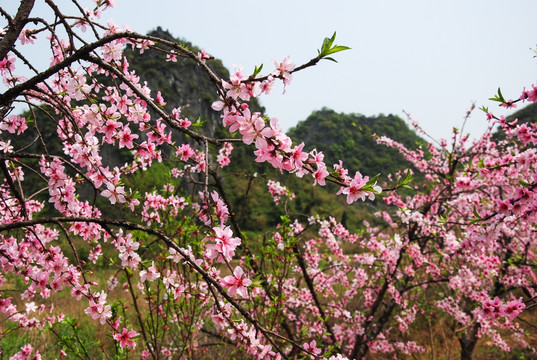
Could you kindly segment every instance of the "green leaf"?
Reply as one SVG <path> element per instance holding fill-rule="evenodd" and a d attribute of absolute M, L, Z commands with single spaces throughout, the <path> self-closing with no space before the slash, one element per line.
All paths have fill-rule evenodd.
<path fill-rule="evenodd" d="M 481 221 L 481 219 L 473 219 L 469 221 L 469 225 L 472 225 L 476 223 Z"/>
<path fill-rule="evenodd" d="M 280 218 L 282 222 L 283 225 L 285 225 L 291 222 L 291 219 L 289 218 L 285 215 L 281 215 Z"/>
<path fill-rule="evenodd" d="M 263 64 L 262 63 L 259 67 L 257 66 L 256 65 L 253 73 L 252 76 L 254 79 L 261 71 L 263 67 Z"/>
<path fill-rule="evenodd" d="M 495 97 L 489 98 L 489 100 L 499 102 L 504 103 L 506 102 L 504 98 L 500 88 L 498 88 L 497 96 L 496 94 Z"/>
<path fill-rule="evenodd" d="M 323 43 L 321 49 L 321 53 L 324 53 L 329 50 L 335 40 L 336 32 L 334 32 L 333 36 L 330 38 L 328 38 L 328 37 L 323 40 Z"/>
<path fill-rule="evenodd" d="M 474 206 L 473 213 L 476 217 L 477 219 L 481 220 L 482 218 L 479 213 L 478 213 L 476 208 Z"/>
<path fill-rule="evenodd" d="M 333 45 L 336 36 L 336 32 L 335 31 L 331 38 L 325 38 L 322 44 L 321 49 L 322 50 L 318 50 L 318 57 L 321 59 L 326 59 L 332 61 L 337 62 L 336 60 L 331 57 L 327 56 L 341 51 L 342 51 L 350 49 L 350 47 L 339 45 Z"/>
<path fill-rule="evenodd" d="M 413 180 L 413 178 L 411 174 L 410 170 L 407 170 L 404 177 L 399 183 L 400 186 L 402 186 L 406 185 Z"/>
<path fill-rule="evenodd" d="M 505 101 L 501 92 L 501 90 L 502 89 L 498 88 L 498 93 L 499 97 L 503 100 L 501 101 Z"/>
<path fill-rule="evenodd" d="M 199 117 L 198 117 L 195 122 L 192 123 L 191 126 L 196 127 L 200 127 L 204 125 L 207 121 L 205 120 L 203 120 Z"/>
<path fill-rule="evenodd" d="M 323 59 L 329 60 L 337 63 L 337 61 L 331 57 L 323 57 Z"/>
<path fill-rule="evenodd" d="M 378 180 L 379 176 L 380 178 L 380 173 L 378 174 L 369 180 L 366 184 L 366 185 L 371 186 L 375 185 Z"/>
<path fill-rule="evenodd" d="M 350 49 L 350 47 L 338 45 L 332 47 L 329 51 L 330 54 L 346 50 Z"/>

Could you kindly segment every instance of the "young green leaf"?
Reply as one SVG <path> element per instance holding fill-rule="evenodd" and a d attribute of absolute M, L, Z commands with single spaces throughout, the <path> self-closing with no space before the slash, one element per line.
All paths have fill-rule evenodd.
<path fill-rule="evenodd" d="M 498 88 L 498 92 L 496 96 L 491 98 L 489 98 L 489 100 L 504 103 L 506 102 L 504 98 L 502 93 L 501 92 L 500 88 Z"/>
<path fill-rule="evenodd" d="M 350 47 L 339 45 L 333 45 L 336 36 L 336 32 L 335 31 L 331 38 L 325 38 L 322 44 L 321 49 L 322 50 L 318 50 L 318 56 L 320 59 L 324 59 L 332 61 L 337 62 L 334 58 L 327 56 L 341 51 L 342 51 L 350 49 Z"/>
<path fill-rule="evenodd" d="M 253 73 L 252 76 L 254 79 L 261 71 L 263 67 L 263 64 L 262 63 L 259 67 L 257 66 L 256 65 Z"/>
<path fill-rule="evenodd" d="M 380 173 L 378 174 L 369 180 L 366 185 L 371 185 L 371 186 L 375 185 L 378 180 L 380 176 Z"/>
<path fill-rule="evenodd" d="M 412 175 L 411 174 L 410 170 L 407 170 L 403 179 L 399 182 L 399 186 L 404 186 L 411 182 L 413 179 Z"/>

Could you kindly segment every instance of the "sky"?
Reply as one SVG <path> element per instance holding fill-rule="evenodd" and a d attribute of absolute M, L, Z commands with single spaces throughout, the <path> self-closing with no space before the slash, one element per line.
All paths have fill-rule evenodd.
<path fill-rule="evenodd" d="M 511 114 L 488 100 L 500 87 L 505 98 L 518 98 L 523 88 L 537 82 L 537 59 L 531 49 L 537 48 L 537 0 L 471 0 L 434 1 L 430 0 L 325 1 L 316 0 L 302 1 L 278 0 L 264 1 L 242 0 L 157 0 L 116 0 L 116 6 L 102 15 L 103 22 L 110 18 L 118 25 L 128 24 L 132 30 L 145 33 L 160 26 L 176 37 L 190 41 L 221 60 L 228 69 L 242 65 L 246 73 L 251 73 L 256 65 L 264 64 L 264 71 L 273 71 L 272 59 L 281 60 L 288 55 L 298 65 L 316 56 L 323 39 L 337 31 L 336 44 L 350 46 L 351 50 L 336 54 L 337 63 L 324 61 L 315 67 L 294 74 L 292 83 L 283 96 L 281 87 L 275 87 L 272 94 L 260 98 L 269 116 L 277 118 L 285 131 L 308 117 L 313 111 L 328 107 L 338 112 L 357 113 L 369 116 L 392 114 L 405 118 L 405 112 L 410 113 L 433 138 L 450 137 L 452 127 L 461 127 L 467 109 L 474 103 L 477 107 L 486 106 L 497 114 Z M 479 136 L 487 126 L 484 113 L 476 109 L 464 129 L 474 137 Z"/>
<path fill-rule="evenodd" d="M 353 49 L 335 55 L 337 63 L 327 61 L 296 74 L 284 96 L 281 88 L 275 88 L 273 94 L 259 98 L 269 115 L 278 118 L 283 129 L 287 129 L 317 110 L 325 106 L 338 112 L 359 113 L 368 116 L 391 113 L 406 119 L 404 111 L 411 114 L 433 138 L 450 137 L 452 128 L 461 126 L 467 110 L 474 101 L 477 107 L 486 106 L 497 114 L 510 114 L 488 100 L 500 87 L 505 97 L 518 98 L 522 89 L 537 81 L 537 60 L 530 49 L 537 47 L 537 1 L 458 0 L 446 1 L 416 0 L 341 1 L 311 0 L 307 1 L 273 0 L 269 2 L 248 0 L 204 1 L 163 0 L 148 2 L 144 0 L 117 0 L 116 6 L 109 14 L 117 24 L 128 24 L 137 31 L 146 32 L 159 26 L 170 31 L 174 36 L 188 40 L 222 60 L 229 70 L 238 65 L 249 73 L 262 62 L 266 71 L 273 70 L 272 58 L 280 60 L 289 55 L 298 65 L 315 56 L 324 38 L 337 32 L 336 43 Z M 479 136 L 487 127 L 484 113 L 478 110 L 473 113 L 465 128 L 474 137 Z"/>

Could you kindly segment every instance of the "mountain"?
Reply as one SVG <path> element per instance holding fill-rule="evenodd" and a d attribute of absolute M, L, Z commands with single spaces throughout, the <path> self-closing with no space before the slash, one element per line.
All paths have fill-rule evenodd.
<path fill-rule="evenodd" d="M 341 159 L 345 167 L 352 171 L 359 171 L 365 175 L 374 176 L 379 173 L 384 176 L 408 168 L 410 165 L 398 151 L 376 143 L 372 135 L 387 136 L 411 149 L 417 148 L 418 144 L 426 142 L 410 129 L 402 119 L 394 115 L 381 115 L 374 117 L 369 117 L 359 114 L 350 114 L 338 113 L 325 107 L 319 111 L 315 111 L 305 120 L 298 123 L 296 127 L 290 129 L 288 135 L 295 141 L 304 141 L 310 149 L 316 148 L 325 154 L 325 161 L 329 166 Z"/>
<path fill-rule="evenodd" d="M 163 108 L 170 113 L 172 109 L 181 107 L 181 115 L 193 122 L 199 118 L 206 123 L 199 129 L 201 133 L 207 136 L 214 137 L 221 121 L 220 114 L 211 108 L 211 104 L 218 99 L 216 88 L 202 68 L 192 59 L 178 56 L 176 62 L 166 61 L 166 53 L 153 49 L 149 49 L 140 54 L 137 50 L 126 49 L 124 53 L 128 60 L 132 69 L 134 69 L 141 80 L 146 82 L 153 91 L 160 91 L 167 104 Z M 175 42 L 196 53 L 201 49 L 186 40 L 177 38 L 158 26 L 156 30 L 150 31 L 148 35 Z M 221 60 L 214 58 L 205 61 L 207 65 L 213 70 L 216 75 L 223 79 L 228 79 L 230 75 L 228 70 L 224 66 Z M 264 111 L 255 98 L 250 105 L 256 111 Z M 157 44 L 160 49 L 172 50 L 162 44 Z M 151 96 L 156 97 L 156 93 Z"/>
<path fill-rule="evenodd" d="M 216 125 L 220 122 L 219 114 L 211 109 L 211 104 L 218 99 L 214 85 L 194 60 L 183 57 L 177 57 L 177 62 L 166 61 L 166 53 L 152 49 L 145 50 L 141 55 L 137 50 L 126 49 L 124 53 L 128 60 L 131 68 L 135 70 L 142 82 L 146 81 L 148 85 L 155 93 L 151 96 L 156 97 L 156 91 L 160 91 L 167 104 L 163 108 L 170 113 L 173 108 L 181 108 L 181 114 L 193 122 L 199 117 L 208 123 L 199 130 L 205 135 L 214 137 Z M 186 41 L 174 38 L 169 32 L 159 27 L 147 34 L 167 40 L 177 42 L 194 52 L 200 51 L 197 47 Z M 206 61 L 217 75 L 223 78 L 229 78 L 229 73 L 220 60 L 214 59 Z M 171 50 L 162 44 L 156 44 L 162 49 Z"/>

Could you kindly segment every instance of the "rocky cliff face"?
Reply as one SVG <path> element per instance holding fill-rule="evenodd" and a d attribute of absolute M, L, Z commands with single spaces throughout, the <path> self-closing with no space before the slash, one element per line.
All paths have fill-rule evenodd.
<path fill-rule="evenodd" d="M 220 121 L 219 114 L 211 109 L 211 103 L 218 99 L 215 87 L 206 74 L 192 59 L 178 57 L 177 62 L 166 62 L 166 55 L 156 50 L 147 50 L 142 54 L 129 50 L 125 53 L 131 65 L 140 77 L 141 81 L 145 81 L 152 90 L 153 98 L 159 90 L 166 101 L 165 110 L 169 112 L 175 108 L 181 108 L 181 114 L 193 122 L 199 118 L 207 123 L 199 129 L 200 133 L 211 137 L 215 135 L 216 128 Z M 177 42 L 182 43 L 195 53 L 199 49 L 187 42 L 176 39 L 168 32 L 159 27 L 148 34 L 150 35 Z M 220 60 L 208 60 L 207 63 L 219 77 L 226 78 L 230 76 Z M 174 140 L 178 142 L 185 140 L 178 136 Z"/>

